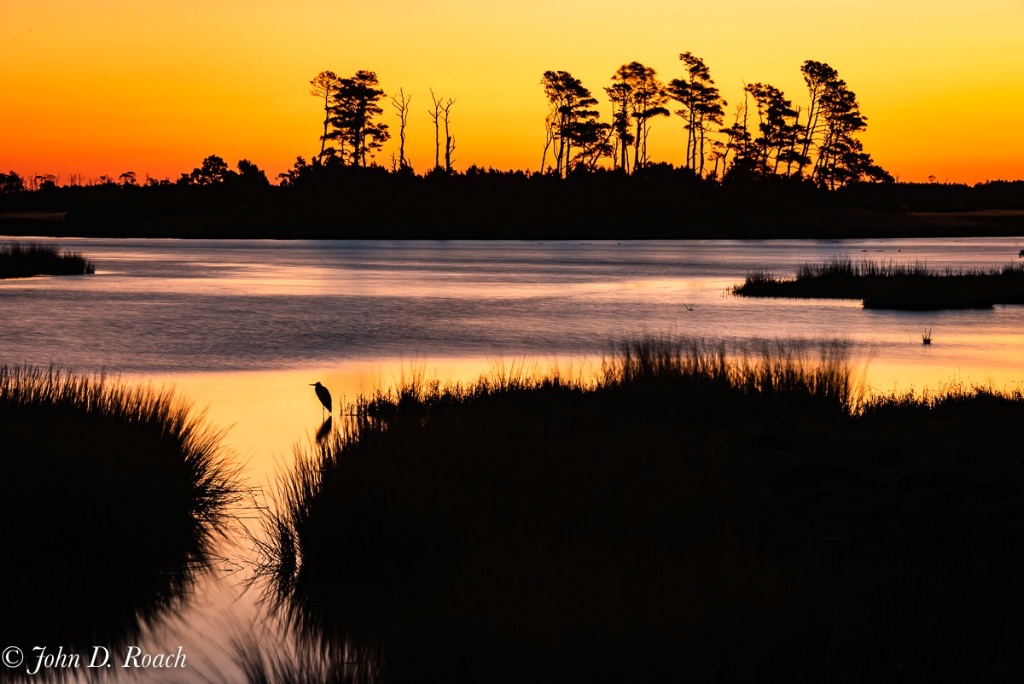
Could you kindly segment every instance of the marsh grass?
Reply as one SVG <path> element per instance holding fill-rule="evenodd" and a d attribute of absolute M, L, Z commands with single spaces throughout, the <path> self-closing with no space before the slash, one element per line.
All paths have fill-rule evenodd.
<path fill-rule="evenodd" d="M 930 271 L 923 262 L 899 263 L 867 260 L 855 262 L 848 257 L 834 257 L 825 262 L 804 264 L 798 267 L 795 279 L 782 278 L 763 270 L 755 270 L 748 274 L 744 283 L 733 288 L 732 293 L 743 296 L 767 297 L 861 299 L 866 308 L 929 310 L 967 308 L 989 308 L 996 304 L 1024 304 L 1024 263 L 1011 263 L 1000 268 L 982 269 L 946 269 L 940 272 Z"/>
<path fill-rule="evenodd" d="M 968 392 L 936 398 L 865 399 L 858 394 L 840 347 L 825 347 L 819 358 L 792 346 L 766 344 L 738 351 L 700 342 L 643 337 L 623 343 L 607 359 L 597 382 L 509 374 L 448 387 L 414 378 L 396 390 L 358 401 L 354 417 L 334 438 L 299 457 L 296 474 L 282 488 L 280 512 L 269 523 L 268 569 L 276 574 L 277 595 L 302 633 L 351 647 L 365 681 L 520 681 L 538 676 L 561 681 L 796 680 L 859 681 L 900 677 L 978 676 L 1022 669 L 1012 637 L 1024 613 L 1024 598 L 1013 577 L 1024 565 L 1020 496 L 1024 475 L 1014 428 L 1024 416 L 1022 397 Z M 978 408 L 991 401 L 1000 411 Z"/>
<path fill-rule="evenodd" d="M 80 254 L 41 244 L 10 243 L 0 246 L 0 278 L 21 278 L 39 275 L 90 275 L 95 273 L 95 265 Z"/>
<path fill-rule="evenodd" d="M 4 537 L 5 556 L 0 563 L 0 584 L 5 592 L 2 643 L 24 645 L 116 645 L 136 633 L 140 625 L 174 602 L 191 583 L 195 573 L 206 566 L 211 546 L 227 529 L 229 505 L 241 497 L 236 473 L 219 459 L 219 437 L 171 393 L 124 385 L 63 371 L 0 365 L 0 429 L 4 474 L 0 482 L 0 510 L 6 523 Z"/>

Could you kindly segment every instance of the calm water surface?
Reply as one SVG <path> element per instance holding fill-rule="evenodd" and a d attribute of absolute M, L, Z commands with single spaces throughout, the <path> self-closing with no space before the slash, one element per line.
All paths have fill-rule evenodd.
<path fill-rule="evenodd" d="M 838 256 L 900 262 L 924 261 L 930 268 L 999 266 L 1016 260 L 1023 238 L 840 241 L 578 242 L 333 242 L 35 239 L 84 253 L 97 264 L 95 277 L 0 280 L 0 363 L 60 366 L 87 373 L 104 372 L 131 381 L 173 386 L 205 411 L 211 424 L 226 429 L 225 447 L 245 464 L 250 483 L 265 490 L 287 469 L 295 445 L 307 445 L 320 422 L 321 410 L 308 384 L 320 380 L 341 400 L 395 384 L 404 373 L 419 372 L 444 380 L 467 380 L 496 367 L 521 363 L 585 374 L 614 340 L 643 331 L 678 334 L 714 340 L 845 340 L 867 388 L 877 390 L 938 388 L 949 381 L 1020 388 L 1024 372 L 1024 307 L 996 307 L 992 310 L 915 313 L 865 310 L 853 301 L 743 299 L 727 293 L 753 268 L 791 276 L 798 264 Z M 231 578 L 245 573 L 244 549 L 200 588 L 188 611 L 153 629 L 153 646 L 170 650 L 187 640 L 210 672 L 232 673 L 230 633 L 250 631 L 257 610 L 252 592 L 241 595 Z M 935 343 L 922 347 L 921 333 L 930 327 Z"/>

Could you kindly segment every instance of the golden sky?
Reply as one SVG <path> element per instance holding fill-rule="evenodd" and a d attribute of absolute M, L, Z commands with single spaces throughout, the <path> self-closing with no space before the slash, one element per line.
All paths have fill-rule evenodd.
<path fill-rule="evenodd" d="M 875 160 L 901 180 L 967 182 L 1024 178 L 1024 0 L 775 0 L 733 0 L 721 3 L 652 0 L 642 5 L 606 0 L 438 0 L 288 0 L 0 0 L 0 170 L 92 178 L 134 170 L 140 177 L 175 178 L 211 154 L 254 161 L 271 177 L 318 151 L 322 112 L 307 82 L 327 68 L 345 77 L 360 69 L 375 70 L 388 97 L 402 88 L 412 97 L 407 149 L 417 172 L 427 171 L 434 161 L 429 89 L 451 99 L 456 166 L 538 169 L 543 146 L 546 103 L 539 81 L 544 70 L 568 70 L 602 99 L 603 119 L 609 120 L 603 90 L 617 66 L 636 60 L 655 68 L 664 82 L 682 75 L 678 54 L 688 50 L 704 59 L 730 107 L 742 98 L 743 83 L 766 82 L 781 88 L 796 106 L 806 102 L 799 66 L 807 59 L 829 62 L 857 95 L 870 124 L 862 139 Z M 683 122 L 676 117 L 656 120 L 649 139 L 652 159 L 682 163 Z M 397 134 L 376 160 L 387 167 L 397 146 Z M 397 133 L 397 117 L 386 103 L 384 120 Z"/>

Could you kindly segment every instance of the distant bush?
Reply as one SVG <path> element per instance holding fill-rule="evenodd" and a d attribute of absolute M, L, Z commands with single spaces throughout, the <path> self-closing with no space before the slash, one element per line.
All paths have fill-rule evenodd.
<path fill-rule="evenodd" d="M 918 262 L 907 264 L 877 262 L 869 260 L 855 262 L 847 257 L 837 257 L 821 263 L 808 263 L 798 266 L 795 278 L 785 279 L 759 269 L 748 273 L 743 284 L 734 287 L 732 291 L 735 295 L 760 297 L 862 299 L 865 308 L 928 310 L 968 308 L 989 308 L 996 304 L 1024 304 L 1024 263 L 1011 263 L 1000 268 L 982 269 L 947 269 L 942 272 L 929 271 L 925 264 Z"/>
<path fill-rule="evenodd" d="M 0 278 L 19 278 L 40 275 L 90 275 L 95 273 L 95 265 L 80 254 L 63 250 L 48 245 L 11 243 L 0 247 Z"/>

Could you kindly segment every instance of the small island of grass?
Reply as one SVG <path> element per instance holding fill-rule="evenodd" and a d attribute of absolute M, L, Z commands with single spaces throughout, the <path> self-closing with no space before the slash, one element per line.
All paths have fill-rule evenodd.
<path fill-rule="evenodd" d="M 21 278 L 42 275 L 92 275 L 95 271 L 95 265 L 78 253 L 62 250 L 48 245 L 12 243 L 0 246 L 0 279 Z"/>
<path fill-rule="evenodd" d="M 851 299 L 861 299 L 865 308 L 912 310 L 972 309 L 989 308 L 996 304 L 1024 304 L 1024 263 L 1011 263 L 1001 268 L 981 269 L 947 269 L 942 272 L 931 271 L 922 263 L 903 264 L 874 262 L 870 260 L 855 263 L 847 257 L 838 257 L 822 263 L 801 264 L 794 279 L 780 278 L 767 271 L 754 271 L 748 274 L 744 283 L 733 288 L 733 294 L 752 297 Z"/>

